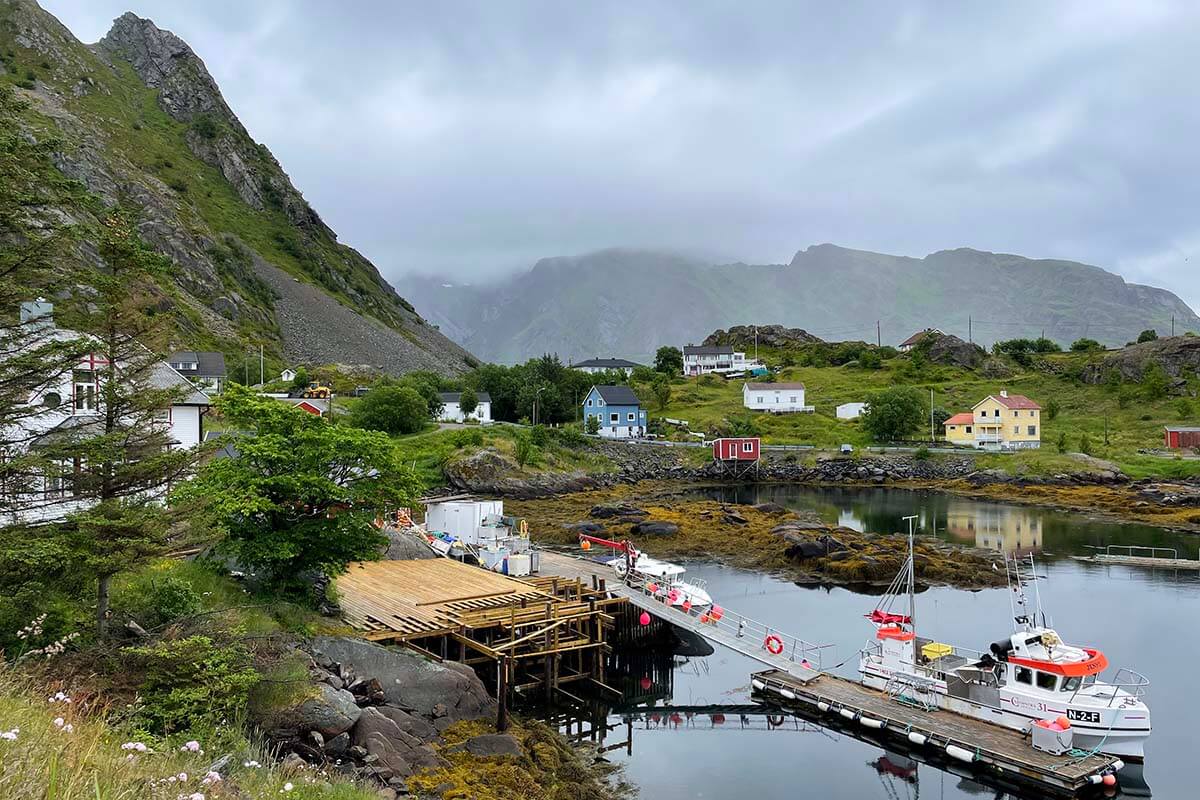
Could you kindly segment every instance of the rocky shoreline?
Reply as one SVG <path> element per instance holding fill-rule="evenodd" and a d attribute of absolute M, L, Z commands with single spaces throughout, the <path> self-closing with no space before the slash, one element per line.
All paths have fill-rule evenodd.
<path fill-rule="evenodd" d="M 306 768 L 330 768 L 362 782 L 373 783 L 384 800 L 412 794 L 425 797 L 484 796 L 473 790 L 473 781 L 496 781 L 495 789 L 507 788 L 521 794 L 523 785 L 535 785 L 555 776 L 559 770 L 569 771 L 578 797 L 599 800 L 609 797 L 599 776 L 584 767 L 583 760 L 546 726 L 516 722 L 508 732 L 496 733 L 492 723 L 498 706 L 471 667 L 452 662 L 437 663 L 407 650 L 391 649 L 355 637 L 320 636 L 303 645 L 309 683 L 290 701 L 252 720 L 278 751 L 285 764 L 301 771 Z M 503 787 L 498 782 L 515 782 L 515 786 Z"/>

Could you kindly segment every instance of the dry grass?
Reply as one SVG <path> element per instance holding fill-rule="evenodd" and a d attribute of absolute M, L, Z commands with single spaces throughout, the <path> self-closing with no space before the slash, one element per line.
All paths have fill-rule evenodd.
<path fill-rule="evenodd" d="M 108 723 L 104 708 L 93 698 L 79 694 L 68 702 L 51 702 L 47 699 L 66 687 L 31 688 L 29 676 L 6 667 L 0 669 L 0 733 L 16 730 L 14 739 L 0 739 L 0 798 L 10 800 L 174 800 L 178 797 L 211 800 L 253 797 L 282 797 L 314 800 L 375 800 L 376 792 L 312 771 L 290 772 L 274 767 L 244 767 L 244 763 L 251 760 L 266 764 L 270 761 L 260 748 L 248 745 L 232 754 L 235 765 L 224 782 L 203 784 L 207 768 L 224 753 L 182 753 L 177 743 L 142 740 L 150 749 L 143 754 L 121 748 L 129 739 Z M 292 791 L 283 791 L 290 782 Z"/>

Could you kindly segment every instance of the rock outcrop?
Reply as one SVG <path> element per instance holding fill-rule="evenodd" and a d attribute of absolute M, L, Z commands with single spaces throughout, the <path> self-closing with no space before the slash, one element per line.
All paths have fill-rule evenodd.
<path fill-rule="evenodd" d="M 970 369 L 974 369 L 982 365 L 987 358 L 987 352 L 980 346 L 966 341 L 954 335 L 933 335 L 928 338 L 928 345 L 921 348 L 928 359 L 933 363 Z"/>
<path fill-rule="evenodd" d="M 732 327 L 727 330 L 718 329 L 704 339 L 703 344 L 707 346 L 726 345 L 743 348 L 752 348 L 756 341 L 756 331 L 758 344 L 765 347 L 780 348 L 795 347 L 800 345 L 824 342 L 824 340 L 800 328 L 773 325 L 753 326 L 741 325 Z"/>
<path fill-rule="evenodd" d="M 516 463 L 491 447 L 479 451 L 444 465 L 443 472 L 450 486 L 459 490 L 521 498 L 543 497 L 566 492 L 584 491 L 609 485 L 613 479 L 609 476 L 588 474 L 581 471 L 536 473 L 522 476 Z"/>
<path fill-rule="evenodd" d="M 1084 366 L 1080 376 L 1086 382 L 1095 384 L 1104 383 L 1113 373 L 1129 383 L 1141 381 L 1148 366 L 1155 363 L 1174 381 L 1172 389 L 1181 393 L 1186 387 L 1186 375 L 1200 370 L 1200 336 L 1174 336 L 1132 345 L 1107 355 L 1097 362 Z"/>
<path fill-rule="evenodd" d="M 352 362 L 395 374 L 422 368 L 452 375 L 466 371 L 474 359 L 422 319 L 361 254 L 342 244 L 298 191 L 267 148 L 253 140 L 225 100 L 202 60 L 180 37 L 128 12 L 117 19 L 108 34 L 89 49 L 32 0 L 13 0 L 0 6 L 0 28 L 25 52 L 5 58 L 37 78 L 16 91 L 30 102 L 28 134 L 38 139 L 50 132 L 62 140 L 54 155 L 55 166 L 101 200 L 60 209 L 65 216 L 94 228 L 107 209 L 119 203 L 136 215 L 140 234 L 154 250 L 168 256 L 174 266 L 162 283 L 163 311 L 176 324 L 173 346 L 188 349 L 209 341 L 229 353 L 244 352 L 247 337 L 266 345 L 270 355 L 297 363 Z M 85 239 L 63 264 L 65 287 L 72 268 L 96 264 L 96 243 Z M 104 96 L 103 107 L 91 101 Z"/>

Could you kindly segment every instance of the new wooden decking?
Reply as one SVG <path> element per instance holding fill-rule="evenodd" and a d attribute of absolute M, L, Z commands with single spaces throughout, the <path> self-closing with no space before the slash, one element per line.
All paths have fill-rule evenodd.
<path fill-rule="evenodd" d="M 1055 755 L 1034 749 L 1020 732 L 947 711 L 926 711 L 899 703 L 883 693 L 853 681 L 826 674 L 813 681 L 805 683 L 782 671 L 770 670 L 754 674 L 752 679 L 765 685 L 765 689 L 756 691 L 775 705 L 802 707 L 806 715 L 816 716 L 820 702 L 829 704 L 827 718 L 834 721 L 846 721 L 838 712 L 842 707 L 860 715 L 887 723 L 884 729 L 908 743 L 907 734 L 914 732 L 925 735 L 930 741 L 924 747 L 944 752 L 949 744 L 976 754 L 976 764 L 1007 775 L 1015 782 L 1031 782 L 1052 788 L 1061 793 L 1072 794 L 1090 785 L 1090 777 L 1111 769 L 1117 759 L 1103 754 L 1085 756 Z M 859 732 L 878 735 L 880 731 L 862 727 Z M 795 700 L 781 693 L 786 690 Z M 848 720 L 847 725 L 859 724 Z"/>

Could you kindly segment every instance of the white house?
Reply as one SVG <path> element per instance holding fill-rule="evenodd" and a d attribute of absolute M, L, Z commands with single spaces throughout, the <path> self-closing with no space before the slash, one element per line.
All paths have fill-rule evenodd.
<path fill-rule="evenodd" d="M 836 417 L 839 419 L 849 420 L 859 418 L 866 410 L 869 404 L 865 402 L 849 402 L 841 404 L 836 407 Z"/>
<path fill-rule="evenodd" d="M 604 359 L 594 358 L 569 365 L 574 369 L 590 374 L 594 374 L 618 370 L 623 372 L 627 377 L 631 375 L 633 370 L 643 365 L 623 359 L 615 358 Z"/>
<path fill-rule="evenodd" d="M 738 372 L 764 368 L 763 364 L 753 359 L 747 359 L 745 352 L 735 351 L 731 345 L 698 346 L 688 345 L 683 348 L 683 376 L 695 376 L 712 373 Z"/>
<path fill-rule="evenodd" d="M 937 328 L 927 328 L 914 334 L 904 341 L 898 346 L 898 350 L 902 352 L 909 352 L 929 336 L 945 336 L 944 332 Z"/>
<path fill-rule="evenodd" d="M 451 393 L 438 393 L 443 405 L 443 409 L 437 420 L 444 422 L 463 423 L 467 417 L 484 424 L 492 423 L 490 394 L 483 392 L 476 393 L 477 403 L 475 410 L 469 415 L 464 415 L 460 407 L 461 393 L 455 392 Z"/>
<path fill-rule="evenodd" d="M 224 353 L 212 351 L 176 351 L 169 355 L 167 361 L 168 365 L 192 382 L 198 388 L 207 393 L 220 393 L 223 389 L 227 374 Z"/>
<path fill-rule="evenodd" d="M 289 368 L 285 368 L 280 374 L 279 379 L 280 381 L 289 383 L 295 380 L 297 374 L 296 370 Z"/>
<path fill-rule="evenodd" d="M 743 384 L 743 404 L 746 409 L 776 413 L 813 413 L 814 407 L 805 404 L 805 388 L 803 383 L 756 383 L 748 382 Z"/>
<path fill-rule="evenodd" d="M 9 442 L 10 451 L 26 452 L 49 444 L 69 431 L 102 423 L 104 414 L 101 378 L 107 363 L 99 354 L 86 355 L 74 366 L 31 393 L 15 415 L 19 421 L 0 432 L 0 441 Z M 58 521 L 83 508 L 85 501 L 72 499 L 70 474 L 81 466 L 77 458 L 74 464 L 64 463 L 20 487 L 0 487 L 9 492 L 8 503 L 14 510 L 7 515 L 10 521 L 36 524 Z M 172 447 L 193 448 L 203 440 L 203 417 L 210 404 L 209 397 L 166 362 L 157 362 L 148 378 L 148 383 L 157 389 L 177 390 L 180 394 L 176 401 L 157 415 L 156 422 L 166 425 Z M 52 303 L 40 301 L 21 303 L 20 321 L 30 330 L 43 331 L 38 342 L 67 342 L 81 338 L 79 333 L 54 327 Z"/>

